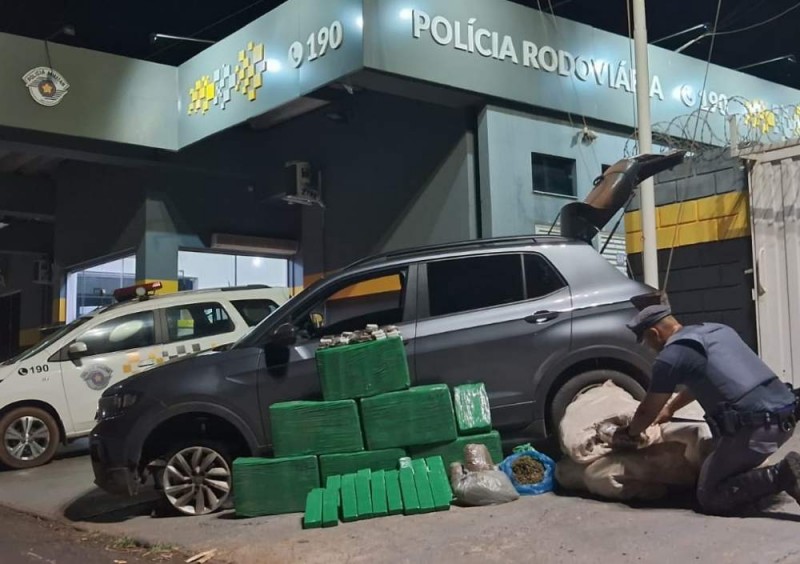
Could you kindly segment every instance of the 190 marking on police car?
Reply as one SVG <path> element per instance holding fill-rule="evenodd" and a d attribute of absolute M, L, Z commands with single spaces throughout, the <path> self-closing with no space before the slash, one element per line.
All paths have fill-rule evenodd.
<path fill-rule="evenodd" d="M 49 365 L 45 364 L 46 365 L 36 365 L 28 367 L 29 368 L 23 367 L 18 370 L 18 375 L 25 376 L 29 374 L 39 374 L 44 373 L 49 371 Z"/>

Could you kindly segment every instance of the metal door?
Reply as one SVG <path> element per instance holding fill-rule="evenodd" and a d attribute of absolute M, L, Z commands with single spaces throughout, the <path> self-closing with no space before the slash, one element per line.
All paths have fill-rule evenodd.
<path fill-rule="evenodd" d="M 757 310 L 759 355 L 785 381 L 800 387 L 800 226 L 798 204 L 800 189 L 800 146 L 775 152 L 765 152 L 752 158 L 755 162 L 750 171 L 750 203 L 755 275 L 754 294 Z"/>

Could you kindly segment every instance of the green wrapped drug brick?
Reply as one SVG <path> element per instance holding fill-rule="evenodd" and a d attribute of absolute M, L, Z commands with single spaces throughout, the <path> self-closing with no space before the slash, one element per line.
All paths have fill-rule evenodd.
<path fill-rule="evenodd" d="M 323 498 L 325 490 L 322 488 L 315 488 L 307 494 L 303 524 L 303 529 L 318 528 L 322 527 L 323 517 Z"/>
<path fill-rule="evenodd" d="M 442 384 L 415 387 L 404 391 L 388 393 L 362 399 L 360 403 L 365 437 L 369 450 L 420 445 L 451 441 L 457 437 L 451 394 L 447 386 Z"/>
<path fill-rule="evenodd" d="M 340 493 L 342 513 L 342 522 L 350 522 L 358 519 L 356 484 L 356 473 L 341 476 L 341 486 Z"/>
<path fill-rule="evenodd" d="M 450 481 L 441 456 L 428 457 L 425 461 L 429 472 L 430 483 L 436 511 L 448 510 L 453 497 Z"/>
<path fill-rule="evenodd" d="M 402 339 L 398 337 L 393 337 L 369 342 L 323 349 L 316 352 L 316 361 L 324 400 L 353 399 L 367 397 L 386 392 L 405 389 L 411 386 L 405 348 Z"/>
<path fill-rule="evenodd" d="M 376 516 L 384 516 L 389 514 L 388 508 L 385 475 L 385 471 L 383 470 L 372 471 L 371 478 L 371 488 L 373 508 L 373 514 Z"/>
<path fill-rule="evenodd" d="M 420 457 L 442 456 L 446 468 L 453 462 L 464 462 L 464 447 L 469 444 L 484 444 L 488 449 L 494 464 L 499 464 L 503 459 L 501 438 L 497 431 L 483 434 L 459 437 L 453 441 L 442 443 L 411 447 L 408 449 L 409 455 L 415 458 Z"/>
<path fill-rule="evenodd" d="M 425 513 L 434 511 L 435 507 L 434 500 L 431 488 L 429 473 L 428 468 L 424 459 L 417 459 L 412 461 L 412 467 L 414 474 L 414 478 L 420 509 L 420 513 Z"/>
<path fill-rule="evenodd" d="M 474 383 L 461 385 L 454 388 L 454 406 L 459 435 L 470 435 L 491 432 L 491 415 L 488 397 L 483 383 Z"/>
<path fill-rule="evenodd" d="M 355 481 L 358 519 L 367 519 L 373 517 L 373 504 L 371 490 L 371 470 L 367 469 L 357 471 Z"/>
<path fill-rule="evenodd" d="M 320 454 L 363 451 L 363 441 L 357 406 L 353 400 L 319 402 L 299 401 L 276 403 L 270 406 L 273 446 L 276 457 L 297 456 L 309 454 Z"/>
<path fill-rule="evenodd" d="M 399 470 L 391 470 L 385 472 L 385 482 L 387 501 L 388 511 L 389 515 L 395 515 L 403 513 L 404 508 L 399 478 Z"/>
<path fill-rule="evenodd" d="M 361 469 L 380 470 L 389 470 L 397 468 L 398 460 L 402 457 L 406 457 L 405 449 L 395 448 L 389 449 L 364 451 L 352 453 L 333 454 L 321 455 L 319 459 L 322 480 L 326 480 L 328 476 L 354 473 Z"/>
<path fill-rule="evenodd" d="M 339 487 L 333 488 L 326 488 L 324 489 L 323 498 L 322 526 L 326 528 L 336 526 L 338 525 L 340 500 L 340 492 Z"/>
<path fill-rule="evenodd" d="M 265 458 L 237 458 L 233 464 L 233 481 L 235 508 L 237 516 L 250 517 L 298 512 L 304 512 L 308 493 L 320 485 L 317 456 L 302 456 L 298 457 L 269 459 Z"/>

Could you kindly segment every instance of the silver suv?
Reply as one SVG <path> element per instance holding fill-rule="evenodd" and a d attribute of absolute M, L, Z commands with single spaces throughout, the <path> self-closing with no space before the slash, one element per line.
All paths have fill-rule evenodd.
<path fill-rule="evenodd" d="M 563 210 L 562 225 L 572 225 L 580 238 L 530 236 L 454 243 L 385 254 L 364 260 L 314 284 L 274 312 L 229 349 L 190 357 L 155 369 L 106 390 L 100 402 L 99 421 L 91 436 L 91 455 L 97 484 L 109 491 L 133 495 L 148 474 L 172 465 L 172 457 L 192 455 L 219 481 L 223 475 L 227 481 L 221 493 L 230 491 L 230 461 L 239 455 L 268 455 L 272 443 L 268 407 L 275 402 L 321 398 L 314 354 L 323 336 L 362 329 L 368 324 L 396 325 L 404 337 L 413 385 L 484 381 L 489 395 L 493 425 L 507 442 L 543 437 L 554 431 L 568 404 L 580 391 L 610 379 L 636 396 L 642 396 L 648 381 L 652 354 L 637 343 L 625 324 L 636 312 L 637 299 L 652 299 L 653 289 L 624 276 L 585 241 L 620 208 L 613 202 L 626 201 L 623 188 L 641 177 L 644 166 L 634 159 L 610 168 L 592 192 L 592 203 Z M 211 497 L 198 497 L 171 504 L 187 514 L 216 511 L 228 494 Z"/>

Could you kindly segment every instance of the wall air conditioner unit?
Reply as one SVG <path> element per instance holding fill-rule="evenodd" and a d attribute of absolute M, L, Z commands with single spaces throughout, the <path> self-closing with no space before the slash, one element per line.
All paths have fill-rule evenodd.
<path fill-rule="evenodd" d="M 37 284 L 44 284 L 49 285 L 51 282 L 51 266 L 49 261 L 40 259 L 35 261 L 34 262 L 33 282 Z"/>
<path fill-rule="evenodd" d="M 211 248 L 217 250 L 222 250 L 233 251 L 241 253 L 249 253 L 266 254 L 280 256 L 294 256 L 300 250 L 297 241 L 228 234 L 224 234 L 214 233 L 211 239 Z"/>
<path fill-rule="evenodd" d="M 310 163 L 302 161 L 290 161 L 285 164 L 286 176 L 286 192 L 282 199 L 290 204 L 297 204 L 310 206 L 317 205 L 324 208 L 321 192 L 321 172 L 317 171 L 315 175 Z"/>

